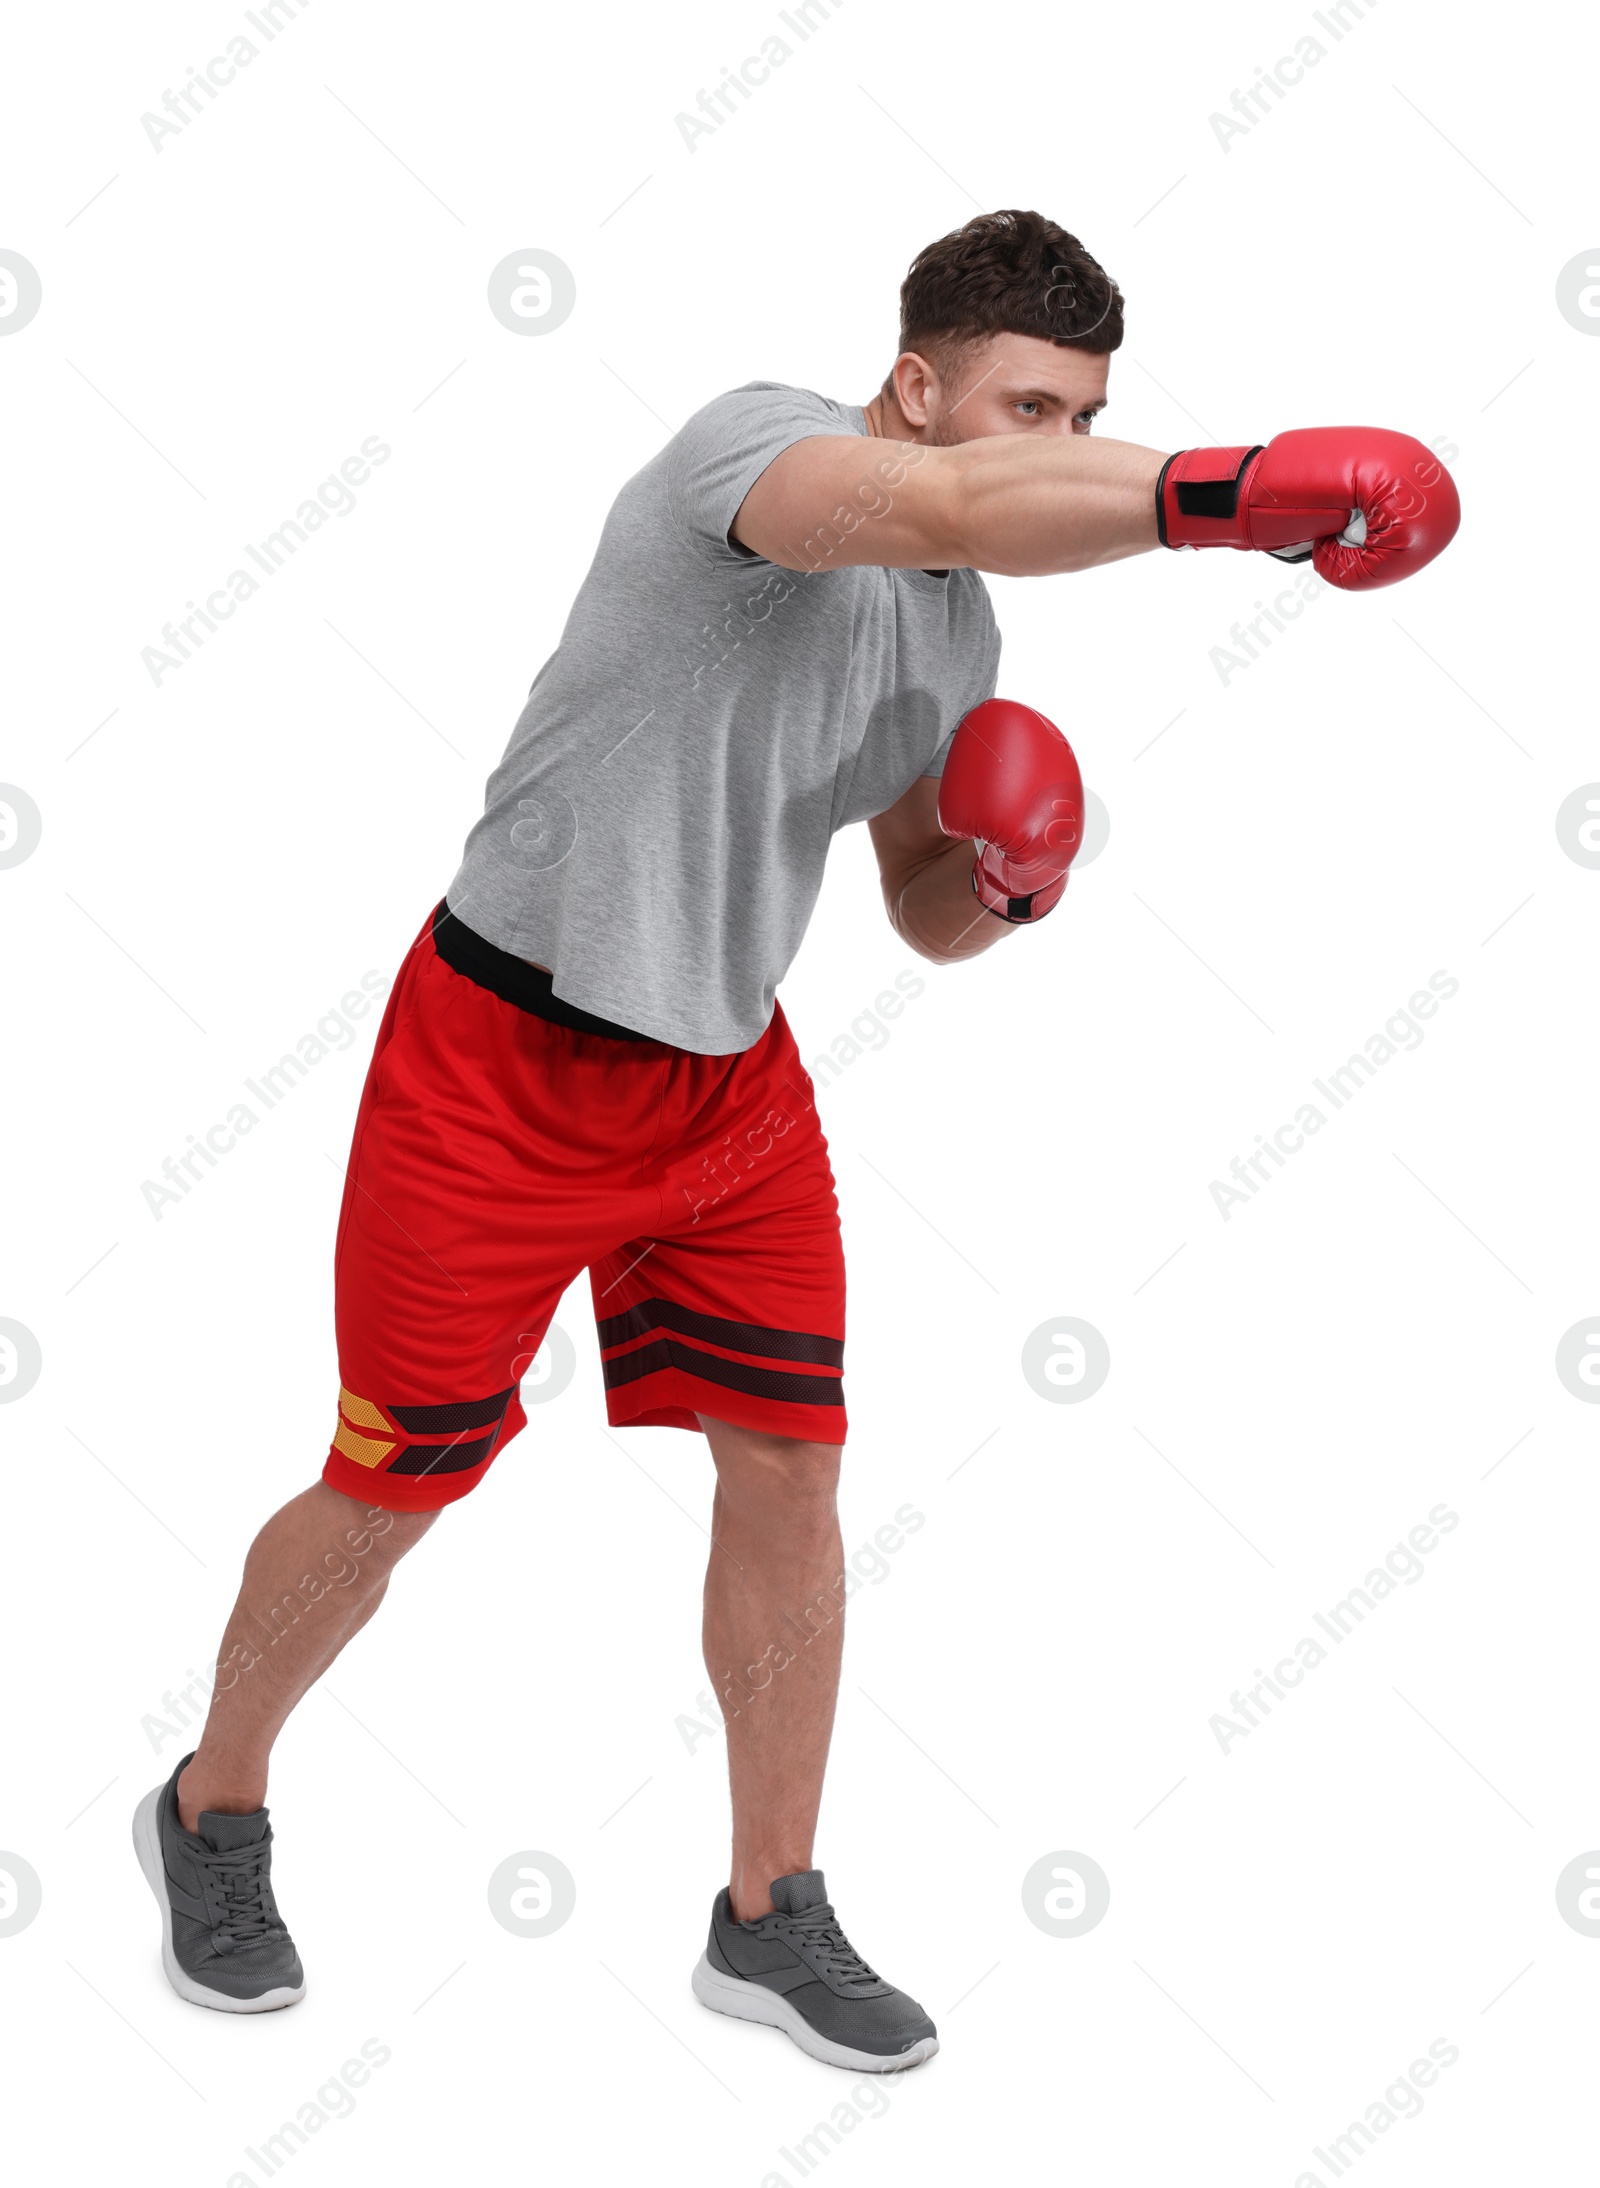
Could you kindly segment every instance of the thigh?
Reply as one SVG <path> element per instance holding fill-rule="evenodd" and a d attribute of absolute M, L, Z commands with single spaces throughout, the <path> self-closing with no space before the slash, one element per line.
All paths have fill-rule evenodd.
<path fill-rule="evenodd" d="M 615 1425 L 671 1425 L 697 1430 L 701 1415 L 773 1436 L 839 1446 L 848 1429 L 844 1401 L 845 1271 L 834 1181 L 809 1082 L 780 1013 L 764 1042 L 729 1077 L 717 1100 L 690 1109 L 692 1124 L 651 1167 L 661 1195 L 659 1224 L 590 1266 L 610 1421 Z"/>
<path fill-rule="evenodd" d="M 338 1421 L 323 1477 L 342 1492 L 397 1510 L 432 1509 L 467 1494 L 525 1421 L 516 1385 L 541 1343 L 561 1293 L 591 1259 L 657 1205 L 637 1184 L 638 1160 L 656 1125 L 658 1076 L 644 1059 L 619 1080 L 615 1048 L 531 1016 L 463 977 L 425 943 L 412 955 L 362 1099 L 336 1250 L 336 1315 L 341 1385 Z"/>

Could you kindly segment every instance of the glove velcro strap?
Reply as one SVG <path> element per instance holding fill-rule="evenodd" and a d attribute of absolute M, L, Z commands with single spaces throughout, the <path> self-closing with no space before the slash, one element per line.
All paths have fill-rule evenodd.
<path fill-rule="evenodd" d="M 1239 493 L 1245 471 L 1265 444 L 1246 447 L 1189 450 L 1174 453 L 1162 468 L 1156 488 L 1156 509 L 1160 544 L 1177 547 L 1214 543 L 1194 525 L 1217 524 L 1237 529 Z M 1217 538 L 1216 544 L 1244 543 Z"/>
<path fill-rule="evenodd" d="M 1008 923 L 1017 924 L 1034 923 L 1046 916 L 1060 899 L 1065 887 L 1065 876 L 1061 877 L 1059 886 L 1051 884 L 1022 896 L 1001 896 L 980 886 L 979 869 L 976 862 L 971 870 L 971 884 L 974 893 L 987 910 Z M 1047 902 L 1039 905 L 1039 898 L 1048 898 Z"/>

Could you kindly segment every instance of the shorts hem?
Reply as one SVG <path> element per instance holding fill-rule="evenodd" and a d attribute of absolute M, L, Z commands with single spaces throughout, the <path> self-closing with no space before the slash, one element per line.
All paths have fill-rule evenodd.
<path fill-rule="evenodd" d="M 494 1459 L 472 1470 L 458 1473 L 406 1476 L 368 1469 L 352 1462 L 336 1450 L 330 1450 L 320 1478 L 336 1490 L 368 1506 L 403 1513 L 437 1510 L 466 1496 L 479 1485 Z"/>
<path fill-rule="evenodd" d="M 807 1441 L 841 1446 L 846 1442 L 847 1420 L 844 1407 L 807 1405 L 746 1395 L 669 1368 L 648 1379 L 654 1386 L 647 1395 L 638 1384 L 606 1392 L 607 1420 L 612 1427 L 663 1426 L 700 1430 L 698 1413 L 751 1430 Z"/>

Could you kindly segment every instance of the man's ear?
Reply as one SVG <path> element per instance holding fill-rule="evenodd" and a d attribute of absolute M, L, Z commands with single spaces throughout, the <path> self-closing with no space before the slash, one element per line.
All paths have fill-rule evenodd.
<path fill-rule="evenodd" d="M 932 400 L 938 395 L 939 379 L 935 367 L 917 352 L 905 352 L 898 357 L 891 376 L 897 403 L 908 424 L 919 431 L 927 425 Z"/>

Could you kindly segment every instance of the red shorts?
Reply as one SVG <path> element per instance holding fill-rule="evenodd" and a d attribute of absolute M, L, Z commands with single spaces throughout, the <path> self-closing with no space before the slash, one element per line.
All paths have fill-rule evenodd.
<path fill-rule="evenodd" d="M 434 1509 L 466 1495 L 526 1419 L 517 1389 L 568 1283 L 589 1268 L 611 1423 L 699 1427 L 699 1414 L 786 1436 L 841 1445 L 847 1432 L 842 1387 L 845 1281 L 835 1189 L 811 1086 L 780 1008 L 754 1047 L 730 1056 L 701 1056 L 656 1041 L 600 1034 L 540 1013 L 584 1017 L 549 997 L 548 978 L 469 932 L 440 906 L 413 945 L 387 1003 L 359 1107 L 334 1256 L 341 1414 L 322 1478 L 361 1502 L 403 1511 Z"/>

